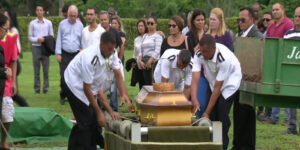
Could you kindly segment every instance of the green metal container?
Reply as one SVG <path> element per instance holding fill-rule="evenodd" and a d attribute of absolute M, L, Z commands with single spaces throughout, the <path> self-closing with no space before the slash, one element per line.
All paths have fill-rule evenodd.
<path fill-rule="evenodd" d="M 214 142 L 133 142 L 118 135 L 110 131 L 105 131 L 105 136 L 106 146 L 105 150 L 222 150 L 222 143 Z"/>
<path fill-rule="evenodd" d="M 237 38 L 235 41 L 235 53 L 241 64 L 243 78 L 240 89 L 240 102 L 252 105 L 256 104 L 268 106 L 291 107 L 300 107 L 300 40 L 271 38 L 262 39 L 254 38 Z"/>

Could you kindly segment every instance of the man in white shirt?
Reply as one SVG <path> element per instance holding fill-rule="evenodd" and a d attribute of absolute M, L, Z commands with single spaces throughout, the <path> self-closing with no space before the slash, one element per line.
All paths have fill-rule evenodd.
<path fill-rule="evenodd" d="M 189 100 L 190 96 L 190 88 L 192 76 L 192 74 L 191 53 L 187 50 L 169 49 L 164 52 L 164 53 L 159 60 L 156 67 L 155 68 L 154 75 L 154 79 L 156 83 L 159 82 L 174 82 L 175 86 L 175 89 L 179 91 L 183 91 L 185 95 Z"/>
<path fill-rule="evenodd" d="M 200 45 L 201 49 L 197 51 L 194 57 L 191 92 L 193 107 L 193 112 L 196 113 L 196 111 L 200 109 L 200 106 L 197 99 L 197 90 L 198 82 L 200 78 L 200 73 L 202 65 L 204 68 L 204 75 L 209 82 L 208 95 L 208 104 L 205 111 L 202 116 L 203 117 L 209 118 L 213 121 L 222 121 L 222 129 L 223 149 L 227 149 L 228 144 L 229 140 L 228 136 L 228 132 L 230 125 L 229 113 L 234 100 L 239 98 L 239 87 L 241 82 L 242 76 L 240 64 L 238 60 L 234 54 L 225 46 L 221 44 L 216 44 L 214 38 L 210 35 L 204 35 L 200 41 Z"/>
<path fill-rule="evenodd" d="M 127 103 L 128 109 L 132 111 L 133 107 L 129 99 L 127 90 L 120 71 L 117 54 L 113 55 L 116 42 L 113 34 L 110 31 L 102 33 L 100 45 L 93 45 L 84 50 L 76 56 L 70 63 L 64 73 L 63 87 L 69 100 L 70 105 L 77 122 L 72 129 L 69 139 L 68 149 L 74 150 L 91 149 L 96 149 L 96 144 L 103 144 L 103 141 L 96 141 L 101 139 L 101 135 L 98 130 L 99 130 L 98 125 L 105 126 L 106 124 L 106 119 L 96 102 L 96 95 L 98 95 L 101 87 L 105 82 L 105 76 L 108 68 L 112 68 L 120 91 L 121 100 Z M 108 109 L 110 105 L 103 105 Z"/>
<path fill-rule="evenodd" d="M 95 7 L 92 7 L 87 10 L 87 21 L 89 25 L 85 27 L 82 31 L 82 43 L 83 49 L 94 44 L 98 44 L 100 43 L 100 39 L 103 32 L 105 32 L 104 28 L 99 24 L 97 24 L 97 12 Z"/>

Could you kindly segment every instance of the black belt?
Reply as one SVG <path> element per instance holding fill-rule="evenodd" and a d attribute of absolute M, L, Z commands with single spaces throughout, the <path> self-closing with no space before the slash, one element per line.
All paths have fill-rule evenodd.
<path fill-rule="evenodd" d="M 79 51 L 78 49 L 76 52 L 71 53 L 66 51 L 62 49 L 62 54 L 71 55 L 71 56 L 76 55 L 80 52 Z"/>

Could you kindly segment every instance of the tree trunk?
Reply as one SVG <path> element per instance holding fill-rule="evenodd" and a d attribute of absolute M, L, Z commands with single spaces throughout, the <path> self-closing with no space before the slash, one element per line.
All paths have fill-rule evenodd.
<path fill-rule="evenodd" d="M 62 16 L 62 9 L 65 3 L 64 0 L 59 0 L 59 13 L 58 11 L 59 16 Z"/>

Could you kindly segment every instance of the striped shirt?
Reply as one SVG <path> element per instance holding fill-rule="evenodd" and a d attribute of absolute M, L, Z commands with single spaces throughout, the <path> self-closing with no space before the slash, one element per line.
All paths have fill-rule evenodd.
<path fill-rule="evenodd" d="M 143 56 L 141 57 L 147 56 L 154 57 L 152 58 L 158 59 L 160 55 L 160 51 L 162 42 L 163 40 L 162 36 L 157 33 L 155 33 L 152 35 L 145 34 L 143 37 L 143 40 L 141 46 L 141 50 L 139 54 L 139 56 Z"/>
<path fill-rule="evenodd" d="M 292 29 L 286 32 L 284 36 L 285 39 L 300 39 L 300 30 L 297 31 L 294 27 L 294 29 Z"/>

